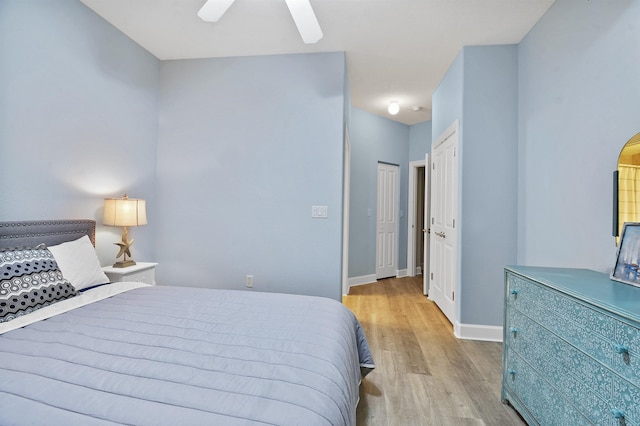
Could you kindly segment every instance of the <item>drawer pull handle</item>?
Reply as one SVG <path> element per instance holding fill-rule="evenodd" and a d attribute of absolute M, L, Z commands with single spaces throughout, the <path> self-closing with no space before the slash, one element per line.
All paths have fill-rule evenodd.
<path fill-rule="evenodd" d="M 614 417 L 614 418 L 619 419 L 624 419 L 624 412 L 618 409 L 612 409 L 611 411 Z"/>
<path fill-rule="evenodd" d="M 510 327 L 510 331 L 513 335 L 514 339 L 515 338 L 517 333 L 518 333 L 519 329 L 515 327 Z"/>
<path fill-rule="evenodd" d="M 514 300 L 515 298 L 516 300 L 519 293 L 519 290 L 515 289 L 511 289 L 510 292 L 510 294 L 514 296 Z"/>
<path fill-rule="evenodd" d="M 515 379 L 516 371 L 514 369 L 510 369 L 509 368 L 508 373 L 511 377 L 512 381 L 513 380 Z"/>
<path fill-rule="evenodd" d="M 622 354 L 628 354 L 629 352 L 628 348 L 625 346 L 621 344 L 616 344 L 615 349 L 617 353 Z"/>

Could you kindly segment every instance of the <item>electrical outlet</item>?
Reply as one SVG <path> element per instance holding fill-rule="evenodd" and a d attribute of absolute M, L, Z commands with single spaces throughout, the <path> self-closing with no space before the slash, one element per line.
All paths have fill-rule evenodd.
<path fill-rule="evenodd" d="M 253 283 L 254 277 L 253 275 L 246 275 L 246 287 L 251 288 L 253 287 Z"/>

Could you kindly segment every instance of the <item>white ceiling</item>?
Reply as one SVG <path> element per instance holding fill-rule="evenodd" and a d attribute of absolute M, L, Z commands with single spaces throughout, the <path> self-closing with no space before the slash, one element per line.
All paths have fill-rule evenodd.
<path fill-rule="evenodd" d="M 218 23 L 203 22 L 196 14 L 206 0 L 80 0 L 159 59 L 177 59 L 320 52 L 346 51 L 352 106 L 410 125 L 431 119 L 431 97 L 442 77 L 463 46 L 519 43 L 555 0 L 310 0 L 325 37 L 312 46 L 303 44 L 284 0 L 236 0 Z M 402 109 L 397 116 L 391 116 L 385 111 L 390 101 L 398 101 Z M 414 106 L 423 107 L 419 112 L 411 111 Z"/>

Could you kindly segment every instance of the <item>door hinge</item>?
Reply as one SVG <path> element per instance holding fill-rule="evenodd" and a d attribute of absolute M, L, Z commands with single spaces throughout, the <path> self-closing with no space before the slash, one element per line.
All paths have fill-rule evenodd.
<path fill-rule="evenodd" d="M 455 219 L 453 219 L 452 227 L 455 228 Z"/>
<path fill-rule="evenodd" d="M 435 163 L 432 163 L 432 170 L 435 170 Z"/>
<path fill-rule="evenodd" d="M 430 275 L 430 279 L 433 280 L 434 274 L 433 276 L 433 271 Z"/>
<path fill-rule="evenodd" d="M 456 149 L 454 146 L 453 152 L 453 156 L 456 157 Z"/>
<path fill-rule="evenodd" d="M 452 296 L 451 297 L 452 301 L 455 301 L 455 292 L 452 292 Z"/>
<path fill-rule="evenodd" d="M 432 226 L 434 223 L 434 219 L 432 216 L 431 220 Z"/>

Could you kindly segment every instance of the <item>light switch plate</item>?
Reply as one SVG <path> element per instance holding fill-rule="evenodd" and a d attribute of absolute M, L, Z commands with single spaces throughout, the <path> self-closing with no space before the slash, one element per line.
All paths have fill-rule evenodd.
<path fill-rule="evenodd" d="M 312 218 L 328 218 L 328 206 L 312 206 Z"/>

